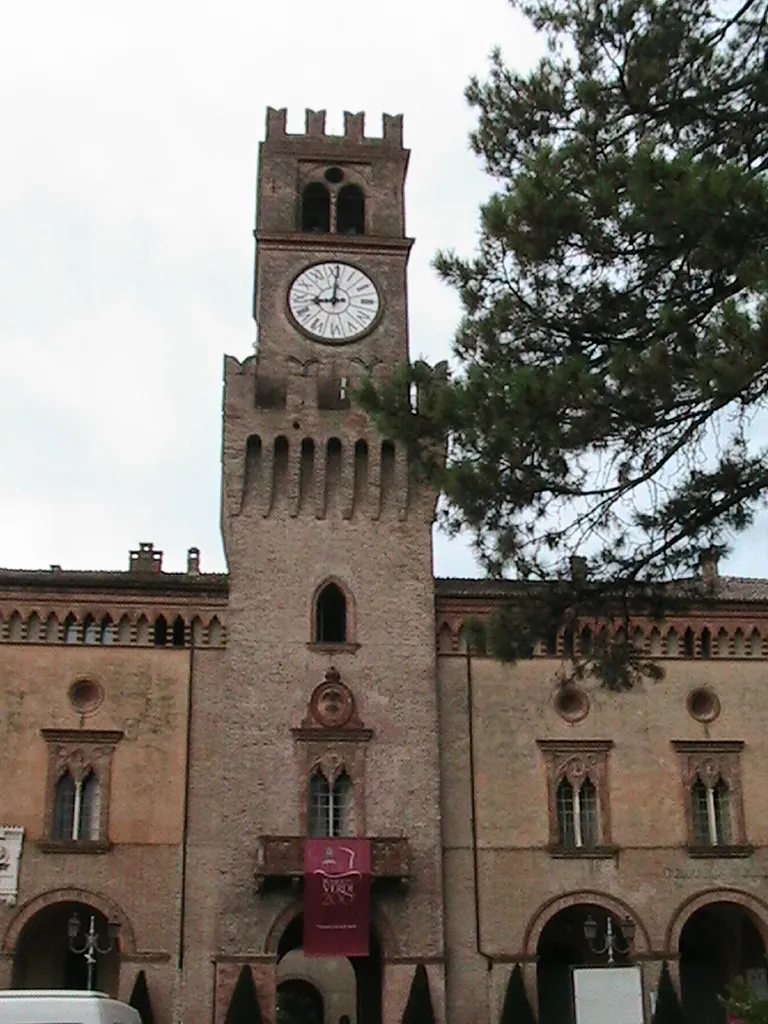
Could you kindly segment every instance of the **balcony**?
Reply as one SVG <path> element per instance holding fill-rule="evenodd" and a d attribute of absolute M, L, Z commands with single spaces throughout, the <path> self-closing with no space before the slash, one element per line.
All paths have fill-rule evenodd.
<path fill-rule="evenodd" d="M 267 884 L 286 884 L 297 886 L 303 881 L 305 836 L 261 836 L 258 843 L 255 876 L 257 891 L 262 892 Z M 408 839 L 400 837 L 371 838 L 371 872 L 373 884 L 394 883 L 406 889 L 410 876 L 410 853 Z"/>

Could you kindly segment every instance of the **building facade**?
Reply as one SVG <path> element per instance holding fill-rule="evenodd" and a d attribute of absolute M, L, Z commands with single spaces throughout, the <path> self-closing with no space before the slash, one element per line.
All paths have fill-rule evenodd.
<path fill-rule="evenodd" d="M 379 435 L 349 397 L 362 375 L 387 376 L 408 353 L 404 185 L 408 162 L 400 117 L 385 117 L 381 137 L 366 136 L 362 115 L 346 115 L 343 137 L 326 134 L 324 113 L 308 112 L 304 134 L 288 134 L 285 111 L 270 110 L 259 162 L 254 300 L 259 353 L 224 364 L 221 520 L 229 573 L 205 574 L 193 547 L 185 573 L 163 572 L 161 551 L 142 543 L 123 572 L 0 571 L 0 729 L 0 986 L 53 987 L 86 985 L 86 931 L 92 919 L 104 950 L 111 920 L 120 934 L 95 960 L 95 984 L 128 1000 L 145 981 L 157 1023 L 223 1024 L 236 992 L 252 983 L 264 1020 L 336 1024 L 398 1024 L 413 990 L 426 978 L 436 1022 L 496 1023 L 516 964 L 542 1024 L 572 1024 L 571 966 L 606 963 L 606 928 L 616 933 L 610 960 L 640 965 L 648 1021 L 664 961 L 691 1012 L 704 1024 L 725 1019 L 716 995 L 738 973 L 766 989 L 768 830 L 766 810 L 768 583 L 722 577 L 705 561 L 711 599 L 665 624 L 634 621 L 632 641 L 665 666 L 665 679 L 613 694 L 590 682 L 561 686 L 560 663 L 619 623 L 583 622 L 578 633 L 543 641 L 534 657 L 509 667 L 471 650 L 469 627 L 510 595 L 503 583 L 433 578 L 431 533 L 436 497 L 414 474 L 403 446 Z M 369 839 L 371 899 L 367 957 L 307 956 L 304 951 L 304 851 L 307 837 Z"/>

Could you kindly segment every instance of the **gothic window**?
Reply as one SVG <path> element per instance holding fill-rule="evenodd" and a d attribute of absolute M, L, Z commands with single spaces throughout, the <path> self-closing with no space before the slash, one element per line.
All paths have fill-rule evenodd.
<path fill-rule="evenodd" d="M 691 790 L 693 830 L 695 845 L 704 846 L 731 845 L 730 809 L 728 789 L 724 782 L 718 778 L 714 785 L 708 785 L 697 776 Z"/>
<path fill-rule="evenodd" d="M 64 624 L 64 642 L 67 644 L 73 644 L 78 642 L 78 626 L 77 621 L 74 615 L 71 614 L 66 617 Z"/>
<path fill-rule="evenodd" d="M 321 771 L 316 771 L 310 779 L 309 796 L 309 832 L 311 837 L 339 837 L 351 835 L 351 824 L 353 800 L 353 788 L 351 780 L 344 771 L 331 783 Z"/>
<path fill-rule="evenodd" d="M 336 583 L 328 583 L 321 591 L 317 598 L 315 612 L 315 642 L 320 643 L 347 643 L 347 603 L 344 593 Z"/>
<path fill-rule="evenodd" d="M 83 630 L 83 641 L 87 644 L 95 644 L 99 643 L 100 635 L 100 630 L 92 615 L 87 615 L 84 621 Z"/>
<path fill-rule="evenodd" d="M 177 616 L 173 623 L 172 632 L 172 645 L 175 647 L 183 647 L 185 644 L 185 624 L 181 616 Z"/>
<path fill-rule="evenodd" d="M 41 847 L 48 852 L 72 848 L 71 844 L 76 843 L 84 850 L 108 845 L 108 802 L 113 754 L 116 745 L 122 737 L 122 732 L 108 731 L 43 729 L 42 733 L 49 750 L 49 796 L 46 809 L 46 834 L 49 838 L 41 843 Z"/>
<path fill-rule="evenodd" d="M 168 631 L 167 622 L 164 616 L 161 615 L 156 618 L 153 633 L 153 641 L 155 646 L 165 646 L 168 638 Z"/>
<path fill-rule="evenodd" d="M 597 791 L 588 776 L 581 784 L 574 786 L 567 778 L 563 778 L 558 785 L 557 792 L 558 842 L 563 849 L 595 849 L 599 844 L 599 835 Z"/>
<path fill-rule="evenodd" d="M 612 745 L 610 741 L 558 741 L 540 740 L 539 745 L 546 762 L 549 800 L 549 843 L 553 852 L 574 854 L 611 853 L 611 834 L 607 763 L 608 753 Z"/>
<path fill-rule="evenodd" d="M 100 641 L 102 645 L 112 645 L 115 641 L 115 627 L 109 615 L 106 615 L 102 620 L 100 628 Z"/>
<path fill-rule="evenodd" d="M 673 745 L 677 751 L 680 761 L 685 802 L 684 806 L 688 846 L 699 852 L 709 851 L 715 857 L 720 849 L 746 848 L 746 835 L 742 796 L 740 765 L 741 743 L 737 741 L 675 741 Z"/>
<path fill-rule="evenodd" d="M 98 779 L 92 770 L 82 779 L 76 781 L 68 769 L 56 784 L 53 831 L 53 839 L 60 841 L 92 841 L 100 838 L 99 833 L 100 791 Z"/>
<path fill-rule="evenodd" d="M 336 225 L 337 233 L 349 235 L 361 235 L 365 233 L 365 200 L 363 192 L 358 186 L 350 184 L 341 188 L 337 196 Z"/>
<path fill-rule="evenodd" d="M 302 232 L 321 233 L 326 233 L 330 232 L 331 214 L 331 202 L 329 190 L 321 182 L 312 182 L 305 187 L 302 194 L 301 207 L 301 228 Z"/>

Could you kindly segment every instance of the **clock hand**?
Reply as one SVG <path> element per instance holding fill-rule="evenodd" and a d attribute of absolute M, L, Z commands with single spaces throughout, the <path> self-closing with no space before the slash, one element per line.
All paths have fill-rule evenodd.
<path fill-rule="evenodd" d="M 335 305 L 340 301 L 337 297 L 338 289 L 338 285 L 341 267 L 337 264 L 336 268 L 333 285 L 333 291 L 331 299 L 331 304 Z"/>

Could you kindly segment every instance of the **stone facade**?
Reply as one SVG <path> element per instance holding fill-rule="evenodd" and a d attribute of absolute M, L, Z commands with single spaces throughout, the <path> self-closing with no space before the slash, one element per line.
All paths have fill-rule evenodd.
<path fill-rule="evenodd" d="M 67 921 L 74 910 L 106 938 L 107 920 L 120 924 L 118 945 L 98 959 L 97 984 L 127 999 L 143 970 L 158 1024 L 222 1024 L 242 970 L 251 972 L 265 1022 L 274 1024 L 279 999 L 299 1001 L 303 1020 L 340 1024 L 398 1024 L 418 965 L 426 967 L 436 1022 L 495 1024 L 516 963 L 543 1024 L 571 1024 L 569 967 L 605 961 L 582 933 L 587 916 L 595 917 L 600 943 L 608 923 L 634 922 L 634 934 L 619 932 L 616 958 L 641 963 L 648 1020 L 662 962 L 711 1016 L 714 987 L 743 971 L 762 986 L 768 910 L 768 840 L 764 788 L 768 707 L 762 694 L 768 654 L 768 583 L 720 578 L 707 562 L 712 599 L 664 625 L 633 621 L 631 640 L 666 667 L 665 679 L 615 695 L 590 682 L 564 688 L 557 682 L 562 660 L 619 624 L 599 621 L 543 644 L 534 657 L 510 668 L 471 650 L 469 626 L 511 595 L 511 585 L 433 578 L 431 532 L 436 498 L 412 475 L 405 450 L 379 435 L 348 397 L 361 375 L 389 373 L 408 352 L 405 274 L 411 242 L 405 234 L 403 189 L 408 160 L 400 118 L 385 118 L 382 138 L 368 138 L 360 115 L 346 115 L 344 137 L 327 136 L 322 113 L 308 112 L 305 134 L 288 135 L 283 111 L 270 111 L 260 156 L 254 308 L 259 330 L 257 356 L 225 359 L 221 511 L 229 573 L 206 574 L 190 548 L 187 573 L 164 573 L 161 553 L 146 543 L 131 553 L 127 572 L 0 571 L 0 829 L 24 829 L 21 858 L 0 860 L 0 983 L 27 986 L 83 984 L 82 955 L 68 952 Z M 318 833 L 318 805 L 330 830 L 371 838 L 373 886 L 371 956 L 360 960 L 307 958 L 301 949 L 303 837 Z M 332 267 L 314 298 L 330 317 L 338 303 L 333 267 L 341 263 L 369 276 L 380 293 L 381 311 L 352 342 L 318 341 L 292 319 L 286 297 L 298 273 L 321 262 Z M 330 794 L 343 775 L 349 793 L 335 818 Z"/>

